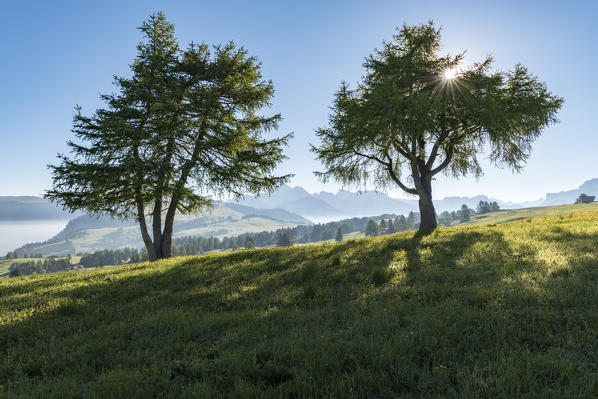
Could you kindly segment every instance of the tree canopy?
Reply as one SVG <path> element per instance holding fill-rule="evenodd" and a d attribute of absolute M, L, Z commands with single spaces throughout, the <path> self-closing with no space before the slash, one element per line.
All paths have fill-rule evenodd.
<path fill-rule="evenodd" d="M 135 217 L 139 222 L 142 236 L 151 260 L 171 256 L 174 214 L 197 212 L 211 206 L 213 196 L 271 192 L 289 179 L 290 175 L 273 176 L 274 167 L 284 158 L 282 147 L 287 144 L 290 135 L 265 140 L 265 133 L 276 128 L 280 118 L 279 114 L 264 116 L 259 111 L 268 105 L 274 93 L 272 82 L 263 80 L 258 60 L 233 43 L 212 47 L 192 43 L 184 50 L 180 48 L 174 34 L 174 26 L 160 13 L 150 17 L 140 28 L 145 38 L 137 47 L 137 56 L 131 65 L 132 77 L 115 77 L 116 94 L 101 95 L 106 107 L 87 117 L 78 106 L 72 130 L 77 140 L 70 141 L 71 156 L 59 154 L 59 164 L 50 165 L 54 185 L 44 196 L 72 210 L 82 210 L 94 214 L 107 214 L 123 218 Z M 151 237 L 146 222 L 146 215 L 151 215 Z"/>
<path fill-rule="evenodd" d="M 492 72 L 493 58 L 489 57 L 469 67 L 463 67 L 464 53 L 453 55 L 440 55 L 441 31 L 431 22 L 417 26 L 405 26 L 364 61 L 365 73 L 361 82 L 353 90 L 343 81 L 334 98 L 328 125 L 316 131 L 321 143 L 311 148 L 326 169 L 315 173 L 325 182 L 331 178 L 345 185 L 362 185 L 371 184 L 380 189 L 398 187 L 410 194 L 418 196 L 421 217 L 420 230 L 436 228 L 436 216 L 432 201 L 432 179 L 441 172 L 457 177 L 468 175 L 479 177 L 482 173 L 479 159 L 486 151 L 494 164 L 519 171 L 530 156 L 532 144 L 545 127 L 557 122 L 556 114 L 564 100 L 550 93 L 545 85 L 518 63 L 511 72 Z"/>

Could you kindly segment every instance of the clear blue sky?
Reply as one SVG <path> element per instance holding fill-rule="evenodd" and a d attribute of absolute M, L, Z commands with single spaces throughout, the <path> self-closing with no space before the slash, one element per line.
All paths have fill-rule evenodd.
<path fill-rule="evenodd" d="M 279 133 L 295 132 L 295 137 L 287 151 L 290 158 L 279 171 L 296 173 L 292 185 L 301 185 L 309 191 L 337 191 L 339 185 L 318 183 L 311 172 L 319 166 L 308 149 L 310 143 L 315 143 L 314 129 L 325 124 L 333 94 L 342 79 L 355 83 L 362 74 L 362 60 L 385 39 L 390 39 L 396 25 L 421 23 L 431 19 L 443 27 L 444 50 L 448 52 L 468 51 L 468 62 L 479 60 L 488 53 L 495 56 L 497 69 L 509 69 L 519 61 L 548 84 L 551 90 L 567 100 L 559 116 L 561 123 L 547 130 L 537 142 L 527 168 L 519 175 L 487 165 L 482 179 L 439 179 L 434 188 L 434 197 L 485 194 L 504 200 L 529 200 L 538 198 L 546 192 L 574 188 L 589 178 L 598 177 L 598 50 L 597 2 L 591 1 L 498 1 L 494 2 L 424 1 L 227 1 L 110 2 L 22 1 L 0 1 L 3 22 L 0 26 L 0 138 L 0 195 L 40 195 L 51 183 L 46 165 L 54 161 L 57 152 L 64 152 L 69 138 L 74 106 L 79 103 L 87 113 L 101 106 L 97 95 L 113 91 L 112 75 L 128 75 L 128 65 L 135 56 L 135 45 L 142 38 L 136 28 L 151 13 L 162 10 L 176 26 L 176 33 L 183 47 L 191 41 L 215 44 L 232 40 L 244 46 L 262 61 L 264 76 L 274 82 L 276 93 L 272 109 L 285 117 Z M 406 197 L 401 191 L 392 191 L 391 196 Z"/>

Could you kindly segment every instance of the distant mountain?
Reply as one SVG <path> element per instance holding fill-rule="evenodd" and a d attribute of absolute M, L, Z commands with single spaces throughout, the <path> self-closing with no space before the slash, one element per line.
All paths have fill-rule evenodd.
<path fill-rule="evenodd" d="M 291 203 L 311 195 L 303 187 L 295 187 L 293 188 L 287 185 L 284 185 L 270 195 L 262 195 L 258 197 L 247 195 L 240 203 L 247 206 L 259 208 L 277 208 L 280 204 Z"/>
<path fill-rule="evenodd" d="M 257 207 L 280 208 L 295 213 L 316 222 L 323 222 L 350 217 L 374 216 L 384 214 L 407 214 L 412 211 L 417 212 L 419 208 L 417 199 L 398 199 L 390 197 L 386 194 L 373 191 L 352 192 L 340 189 L 336 194 L 323 191 L 319 193 L 311 194 L 301 187 L 292 188 L 288 186 L 284 186 L 269 196 L 256 197 L 247 196 L 238 203 Z M 458 210 L 463 204 L 473 208 L 481 201 L 494 201 L 494 199 L 481 195 L 473 197 L 448 197 L 434 202 L 437 212 Z M 518 207 L 514 204 L 508 204 L 512 207 Z M 498 201 L 500 205 L 505 203 Z"/>
<path fill-rule="evenodd" d="M 58 220 L 68 220 L 75 216 L 59 207 L 47 200 L 39 197 L 31 196 L 0 196 L 0 221 L 27 221 Z"/>
<path fill-rule="evenodd" d="M 40 253 L 45 256 L 75 254 L 81 252 L 91 252 L 102 249 L 114 249 L 126 247 L 143 247 L 137 222 L 127 220 L 123 221 L 105 216 L 98 217 L 87 215 L 82 215 L 70 221 L 60 233 L 46 241 L 28 244 L 16 249 L 17 255 Z M 215 237 L 234 236 L 244 233 L 252 232 L 271 231 L 285 227 L 293 227 L 299 225 L 309 225 L 313 222 L 283 209 L 261 209 L 235 204 L 218 203 L 212 212 L 199 215 L 180 215 L 175 218 L 174 237 L 193 236 Z"/>
<path fill-rule="evenodd" d="M 263 209 L 255 208 L 233 203 L 226 203 L 225 206 L 243 214 L 245 218 L 256 216 L 264 217 L 279 221 L 308 225 L 312 224 L 311 221 L 299 215 L 280 208 L 268 209 Z"/>
<path fill-rule="evenodd" d="M 270 195 L 255 197 L 249 195 L 237 202 L 219 203 L 213 213 L 193 216 L 178 216 L 175 222 L 175 237 L 196 235 L 221 237 L 275 229 L 314 222 L 324 222 L 354 217 L 375 216 L 386 214 L 406 214 L 418 211 L 418 199 L 397 199 L 381 193 L 371 191 L 355 192 L 340 190 L 336 193 L 324 192 L 311 194 L 302 187 L 290 187 L 285 185 Z M 133 222 L 87 216 L 81 216 L 71 221 L 62 232 L 44 243 L 28 244 L 18 249 L 19 253 L 41 253 L 45 255 L 57 255 L 102 249 L 110 249 L 128 246 L 141 246 L 137 224 Z M 497 201 L 502 209 L 514 209 L 527 207 L 572 204 L 581 193 L 598 196 L 598 178 L 586 181 L 576 189 L 554 193 L 547 193 L 546 198 L 521 203 L 505 202 L 482 195 L 471 197 L 449 197 L 433 200 L 437 212 L 458 210 L 463 204 L 474 209 L 480 201 Z M 36 197 L 0 197 L 0 221 L 41 220 L 65 220 L 73 216 L 43 199 Z"/>
<path fill-rule="evenodd" d="M 301 187 L 290 187 L 285 185 L 269 196 L 254 197 L 248 196 L 238 202 L 241 204 L 255 207 L 274 208 L 280 208 L 300 215 L 313 221 L 322 222 L 342 219 L 348 217 L 374 216 L 387 213 L 392 214 L 407 214 L 412 211 L 418 212 L 418 199 L 399 199 L 390 197 L 386 194 L 372 191 L 354 192 L 340 190 L 336 193 L 324 192 L 311 194 Z M 433 200 L 437 213 L 457 210 L 464 204 L 471 208 L 475 208 L 480 201 L 496 201 L 502 209 L 514 209 L 539 206 L 561 205 L 573 203 L 581 193 L 598 196 L 598 179 L 593 179 L 584 183 L 577 189 L 556 193 L 546 193 L 546 199 L 541 198 L 537 200 L 518 203 L 503 201 L 483 195 L 468 197 L 453 196 Z"/>
<path fill-rule="evenodd" d="M 569 204 L 574 202 L 579 196 L 581 194 L 593 195 L 598 197 L 598 178 L 594 178 L 583 183 L 579 188 L 567 191 L 563 191 L 556 193 L 546 193 L 546 199 L 543 204 L 544 206 L 552 205 L 556 205 Z"/>

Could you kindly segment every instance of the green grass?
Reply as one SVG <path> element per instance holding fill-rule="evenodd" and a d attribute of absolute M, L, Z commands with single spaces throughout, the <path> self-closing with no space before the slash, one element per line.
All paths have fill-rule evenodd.
<path fill-rule="evenodd" d="M 475 224 L 481 225 L 486 224 L 504 223 L 531 218 L 544 217 L 559 215 L 575 215 L 592 211 L 598 211 L 598 202 L 587 204 L 577 204 L 553 206 L 525 208 L 512 210 L 503 210 L 480 215 L 476 215 L 472 217 L 470 222 L 464 223 L 468 225 Z"/>
<path fill-rule="evenodd" d="M 0 280 L 0 397 L 113 398 L 331 398 L 403 397 L 508 398 L 597 398 L 598 394 L 598 211 L 564 214 L 495 225 L 442 228 L 423 238 L 410 232 L 342 243 L 240 251 L 113 268 Z"/>

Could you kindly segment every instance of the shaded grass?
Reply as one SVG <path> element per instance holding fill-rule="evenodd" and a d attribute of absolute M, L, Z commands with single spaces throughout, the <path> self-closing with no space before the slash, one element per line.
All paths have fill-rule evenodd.
<path fill-rule="evenodd" d="M 428 397 L 595 397 L 598 393 L 598 289 L 598 211 L 487 226 L 441 228 L 426 236 L 406 232 L 389 236 L 332 244 L 252 250 L 185 258 L 109 269 L 11 279 L 0 282 L 0 395 L 31 397 L 139 398 L 152 397 L 293 397 L 297 398 Z"/>

